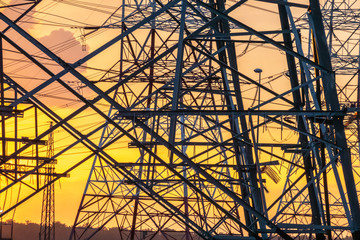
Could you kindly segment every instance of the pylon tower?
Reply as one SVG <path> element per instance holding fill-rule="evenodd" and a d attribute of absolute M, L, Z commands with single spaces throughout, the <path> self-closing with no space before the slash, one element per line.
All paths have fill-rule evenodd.
<path fill-rule="evenodd" d="M 236 18 L 236 12 L 250 7 L 243 2 L 203 1 L 175 1 L 164 3 L 157 1 L 138 5 L 121 5 L 123 15 L 119 20 L 113 19 L 100 27 L 121 27 L 121 59 L 116 65 L 119 69 L 110 79 L 118 78 L 112 99 L 107 100 L 111 105 L 99 147 L 105 150 L 122 139 L 129 141 L 128 147 L 139 148 L 139 153 L 122 158 L 109 150 L 109 156 L 96 157 L 71 235 L 72 239 L 86 239 L 92 237 L 105 226 L 117 226 L 121 237 L 127 239 L 150 239 L 160 234 L 170 238 L 173 231 L 180 232 L 183 239 L 260 238 L 280 236 L 284 238 L 313 236 L 321 240 L 333 232 L 351 232 L 356 239 L 360 229 L 356 222 L 360 213 L 350 152 L 348 148 L 343 120 L 346 115 L 336 97 L 337 93 L 319 1 L 310 1 L 309 6 L 282 1 L 275 6 L 279 24 L 272 22 L 271 29 L 258 30 Z M 269 45 L 286 53 L 282 63 L 286 70 L 283 76 L 270 81 L 255 80 L 243 73 L 250 70 L 239 66 L 238 61 L 249 54 L 247 48 L 253 45 Z M 293 8 L 300 9 L 308 16 L 307 29 L 311 29 L 314 48 L 309 48 L 303 39 L 292 13 Z M 276 171 L 287 173 L 282 194 L 274 200 L 270 195 L 264 180 L 280 182 Z M 329 222 L 330 207 L 346 212 L 338 222 Z M 278 144 L 271 139 L 274 134 L 296 135 L 291 139 L 281 139 Z M 329 191 L 328 181 L 331 177 L 336 186 Z M 153 32 L 167 41 L 153 40 Z M 244 43 L 246 51 L 238 54 Z M 261 69 L 254 70 L 261 74 Z"/>
<path fill-rule="evenodd" d="M 123 1 L 115 12 L 101 11 L 108 19 L 94 18 L 93 24 L 82 28 L 88 38 L 97 37 L 96 49 L 73 63 L 68 63 L 29 34 L 13 20 L 0 13 L 0 22 L 12 31 L 0 33 L 10 50 L 6 54 L 21 54 L 45 76 L 39 84 L 26 84 L 19 79 L 19 71 L 7 73 L 10 67 L 3 71 L 6 82 L 10 87 L 2 90 L 20 91 L 19 96 L 5 105 L 13 110 L 27 103 L 56 123 L 51 129 L 35 133 L 31 142 L 3 157 L 8 162 L 15 159 L 55 129 L 62 129 L 70 140 L 52 158 L 56 158 L 78 146 L 86 150 L 82 157 L 68 160 L 63 174 L 56 174 L 55 181 L 90 159 L 94 159 L 92 168 L 71 235 L 71 239 L 89 239 L 105 227 L 116 227 L 120 238 L 135 239 L 173 238 L 178 239 L 223 239 L 312 238 L 321 239 L 333 237 L 343 238 L 350 233 L 355 240 L 360 238 L 360 212 L 357 194 L 357 179 L 349 143 L 352 130 L 346 128 L 348 120 L 359 112 L 356 104 L 345 109 L 338 86 L 346 86 L 334 72 L 336 68 L 329 52 L 335 45 L 327 40 L 327 23 L 322 13 L 319 1 L 311 0 L 306 4 L 283 1 L 261 1 L 256 5 L 243 1 L 157 0 L 144 2 Z M 38 154 L 28 169 L 0 190 L 0 195 L 17 183 L 22 183 L 32 191 L 14 205 L 7 206 L 1 217 L 46 187 L 40 180 L 27 186 L 23 180 L 31 174 L 40 178 L 44 163 Z M 39 98 L 50 94 L 66 105 L 75 102 L 77 107 L 69 108 L 65 113 L 42 102 Z M 103 121 L 99 124 L 89 124 L 79 130 L 78 118 L 87 118 L 94 115 Z M 83 94 L 73 89 L 72 83 L 82 86 Z M 85 2 L 77 1 L 75 5 L 89 9 Z M 80 72 L 79 67 L 86 68 L 88 72 Z M 306 37 L 301 29 L 308 29 Z M 74 4 L 67 1 L 60 1 L 65 4 Z"/>
<path fill-rule="evenodd" d="M 44 181 L 45 181 L 44 185 L 47 185 L 43 192 L 43 199 L 41 217 L 40 229 L 39 236 L 39 240 L 51 240 L 55 239 L 55 191 L 53 182 L 54 178 L 55 170 L 55 164 L 53 161 L 52 163 L 45 165 L 45 177 Z M 47 158 L 53 158 L 54 154 L 54 135 L 52 131 L 48 136 L 47 145 Z M 50 122 L 50 128 L 54 125 Z"/>
<path fill-rule="evenodd" d="M 358 116 L 358 103 L 359 77 L 358 73 L 359 65 L 359 42 L 358 38 L 359 32 L 358 28 L 351 19 L 354 19 L 359 13 L 357 1 L 325 1 L 321 8 L 327 43 L 331 58 L 331 62 L 336 82 L 336 87 L 339 99 L 339 103 L 344 112 L 351 111 L 344 118 L 345 133 L 353 167 L 352 171 L 355 177 L 355 185 L 358 185 L 359 181 L 357 168 L 359 161 Z M 350 234 L 347 226 L 352 222 L 348 206 L 348 201 L 344 195 L 347 189 L 341 189 L 341 186 L 337 192 L 331 186 L 334 181 L 339 182 L 339 176 L 329 169 L 319 176 L 318 188 L 321 222 L 328 226 L 336 225 L 342 227 L 336 230 L 329 229 L 324 232 L 328 239 L 343 239 Z M 282 205 L 288 207 L 283 209 L 285 213 L 281 218 L 290 222 L 296 220 L 300 222 L 307 221 L 306 215 L 310 213 L 312 209 L 309 203 L 309 196 L 305 194 L 301 194 L 299 189 L 294 189 L 288 194 L 292 196 L 298 195 L 296 204 L 294 204 L 291 196 L 289 202 L 284 195 L 282 201 Z M 308 57 L 319 63 L 319 58 L 314 34 L 311 27 L 314 24 L 306 13 L 296 24 L 301 32 L 301 38 L 306 48 L 305 52 Z M 317 100 L 320 104 L 320 109 L 328 108 L 327 102 L 321 93 L 325 89 L 319 80 L 315 85 L 316 96 Z M 325 145 L 320 144 L 317 157 L 324 167 L 327 158 L 326 153 Z M 298 179 L 293 177 L 296 173 L 296 168 L 292 168 L 287 175 L 287 186 L 291 186 L 293 182 Z M 317 133 L 320 138 L 325 138 L 321 131 L 321 124 L 313 124 L 313 131 Z M 318 123 L 322 121 L 328 129 L 334 129 L 333 122 L 326 122 L 326 119 L 318 119 L 313 123 Z M 318 70 L 309 71 L 317 77 L 320 75 Z M 304 72 L 304 70 L 299 67 L 299 70 Z M 307 237 L 299 233 L 299 236 Z M 350 170 L 344 170 L 346 173 Z"/>
<path fill-rule="evenodd" d="M 190 48 L 184 50 L 182 58 L 187 60 L 182 63 L 176 61 L 177 54 L 170 53 L 158 62 L 154 62 L 161 52 L 168 49 L 171 39 L 177 39 L 180 33 L 194 29 L 199 18 L 188 15 L 187 27 L 173 26 L 166 20 L 161 17 L 149 21 L 138 33 L 134 33 L 121 40 L 120 60 L 109 72 L 117 68 L 120 74 L 113 76 L 106 75 L 107 79 L 122 79 L 134 75 L 133 79 L 139 86 L 135 89 L 126 83 L 117 89 L 112 98 L 126 107 L 141 110 L 146 109 L 152 111 L 183 108 L 171 103 L 171 98 L 173 86 L 171 79 L 182 67 L 177 65 L 184 65 L 190 68 L 186 75 L 181 77 L 190 87 L 194 86 L 197 93 L 184 93 L 178 92 L 178 97 L 189 104 L 208 105 L 207 109 L 212 109 L 216 104 L 212 91 L 224 91 L 217 74 L 221 70 L 215 68 L 212 59 L 208 60 Z M 195 238 L 189 226 L 183 225 L 180 220 L 174 218 L 174 214 L 167 213 L 166 207 L 150 197 L 137 186 L 127 187 L 132 182 L 99 157 L 95 157 L 94 163 L 78 214 L 73 233 L 74 238 L 86 238 L 95 234 L 97 230 L 110 222 L 115 222 L 117 227 L 130 239 L 139 238 L 150 238 L 156 235 L 167 235 L 174 231 L 173 227 L 180 227 L 179 231 L 186 239 Z M 199 189 L 204 187 L 213 194 L 223 208 L 235 207 L 231 200 L 214 189 L 206 187 L 206 183 L 184 165 L 181 160 L 172 153 L 167 164 L 180 169 L 182 173 L 176 176 L 161 164 L 154 162 L 156 157 L 144 149 L 140 149 L 136 162 L 118 162 L 128 171 L 132 172 L 133 176 L 155 186 L 160 185 L 164 190 L 164 200 L 171 203 L 175 209 L 182 209 L 185 215 L 196 219 L 197 225 L 212 225 L 221 220 L 222 216 L 214 210 L 211 201 L 204 199 L 200 205 L 198 201 L 203 197 L 191 191 L 188 186 L 181 178 L 185 179 L 191 176 L 193 182 L 199 182 Z M 202 125 L 207 124 L 197 117 L 182 116 L 179 120 L 174 115 L 170 118 L 161 115 L 149 117 L 145 115 L 143 121 L 154 131 L 171 139 L 172 144 L 179 146 L 178 150 L 185 155 L 192 154 L 202 148 L 206 149 L 208 143 L 202 142 L 207 138 L 212 147 L 223 139 L 221 128 L 215 125 L 216 119 L 212 120 L 213 129 L 205 134 L 200 142 L 182 144 L 202 129 Z M 235 180 L 224 177 L 234 171 L 235 161 L 234 154 L 214 152 L 213 158 L 224 158 L 221 166 L 206 160 L 201 156 L 200 158 L 208 168 L 214 169 L 219 179 L 232 189 L 239 189 L 239 184 Z M 102 26 L 120 27 L 123 33 L 134 24 L 134 19 L 138 19 L 137 14 L 146 12 L 155 14 L 162 6 L 158 3 L 150 1 L 136 7 L 137 11 L 131 14 L 130 21 L 127 16 L 123 16 L 120 22 L 113 19 Z M 134 129 L 135 139 L 141 139 L 141 144 L 146 148 L 155 152 L 159 151 L 161 144 L 145 131 Z M 121 136 L 121 132 L 109 124 L 104 129 L 99 147 L 105 147 Z M 108 116 L 119 125 L 132 128 L 136 127 L 129 119 L 121 117 L 121 113 L 115 108 L 111 106 Z M 230 219 L 217 226 L 218 230 L 228 228 L 238 235 L 242 235 L 242 228 Z M 216 48 L 215 43 L 202 43 L 198 45 L 207 48 Z M 147 68 L 137 74 L 138 67 L 147 64 Z M 118 12 L 125 11 L 134 7 L 125 5 Z M 137 148 L 137 143 L 131 141 L 128 147 Z M 182 11 L 180 4 L 173 7 Z M 161 92 L 157 92 L 159 85 L 163 88 Z M 197 227 L 196 232 L 202 232 L 201 228 Z M 201 93 L 200 89 L 204 89 L 208 92 Z M 178 79 L 178 85 L 183 80 Z M 102 210 L 98 211 L 99 206 Z M 216 146 L 221 148 L 225 146 Z"/>

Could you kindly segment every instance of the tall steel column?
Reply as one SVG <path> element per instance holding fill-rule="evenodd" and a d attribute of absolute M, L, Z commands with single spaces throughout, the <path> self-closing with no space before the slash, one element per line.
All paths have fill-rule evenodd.
<path fill-rule="evenodd" d="M 39 240 L 55 240 L 55 187 L 53 182 L 55 171 L 55 163 L 54 161 L 50 163 L 45 165 L 45 174 L 46 176 L 44 180 L 44 185 L 47 185 L 43 192 L 43 199 L 41 217 L 40 229 L 39 236 Z M 54 155 L 54 135 L 52 131 L 48 136 L 47 145 L 47 157 L 51 159 Z M 54 125 L 50 122 L 50 128 Z"/>

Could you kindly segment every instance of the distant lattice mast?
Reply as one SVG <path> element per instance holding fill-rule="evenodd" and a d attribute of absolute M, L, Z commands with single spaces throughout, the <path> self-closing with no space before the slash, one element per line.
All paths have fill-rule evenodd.
<path fill-rule="evenodd" d="M 41 216 L 41 220 L 39 236 L 39 240 L 55 240 L 55 197 L 54 184 L 50 184 L 43 190 L 43 199 Z M 54 179 L 55 167 L 54 162 L 52 161 L 45 165 L 44 184 L 48 184 L 50 182 Z M 47 147 L 47 158 L 51 159 L 54 155 L 54 135 L 52 131 L 48 136 Z M 50 121 L 50 129 L 54 123 L 51 122 Z"/>

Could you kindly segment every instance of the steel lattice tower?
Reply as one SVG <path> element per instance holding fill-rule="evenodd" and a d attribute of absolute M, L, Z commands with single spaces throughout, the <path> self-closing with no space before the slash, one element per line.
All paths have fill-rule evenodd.
<path fill-rule="evenodd" d="M 303 236 L 316 232 L 316 238 L 322 239 L 328 230 L 343 231 L 343 226 L 333 225 L 325 219 L 330 203 L 339 208 L 339 204 L 346 210 L 349 222 L 350 211 L 355 219 L 359 211 L 352 171 L 344 173 L 346 185 L 340 182 L 336 162 L 340 160 L 345 167 L 351 166 L 350 156 L 346 146 L 346 139 L 339 102 L 331 96 L 337 93 L 331 82 L 335 80 L 331 72 L 331 65 L 318 3 L 310 2 L 308 27 L 314 34 L 314 53 L 306 58 L 303 52 L 307 45 L 303 46 L 289 6 L 304 7 L 303 5 L 283 3 L 278 6 L 281 32 L 270 31 L 271 38 L 230 17 L 223 2 L 195 2 L 190 4 L 184 1 L 165 11 L 174 22 L 173 28 L 178 42 L 176 55 L 167 58 L 168 52 L 161 54 L 154 39 L 148 34 L 149 42 L 142 44 L 134 38 L 133 42 L 138 42 L 139 52 L 121 53 L 119 84 L 113 98 L 122 108 L 112 106 L 108 116 L 119 125 L 132 132 L 138 142 L 131 141 L 129 146 L 139 147 L 140 157 L 135 162 L 121 162 L 111 166 L 99 158 L 95 159 L 72 235 L 74 239 L 88 238 L 110 222 L 115 221 L 122 237 L 132 239 L 149 239 L 159 233 L 167 235 L 166 228 L 181 229 L 184 239 L 193 238 L 192 231 L 203 238 L 238 236 L 261 236 L 265 238 L 274 230 L 286 239 L 287 233 Z M 238 35 L 254 35 L 286 52 L 290 89 L 279 95 L 238 71 L 236 45 Z M 263 173 L 276 177 L 271 166 L 276 162 L 262 162 L 259 157 L 259 151 L 288 164 L 288 175 L 282 195 L 267 208 L 263 179 Z M 259 139 L 260 126 L 282 125 L 283 126 L 299 134 L 298 141 L 291 144 L 276 144 Z M 249 103 L 242 97 L 245 81 L 274 96 L 262 99 L 248 110 Z M 107 125 L 99 146 L 103 147 L 120 137 L 121 132 Z M 137 15 L 146 12 L 146 5 L 156 9 L 164 6 L 158 2 L 140 5 L 129 14 L 132 24 Z M 153 27 L 170 32 L 155 16 L 153 22 L 147 22 L 150 33 L 155 31 Z M 338 189 L 329 193 L 326 179 L 329 174 L 338 181 Z M 292 107 L 272 112 L 272 102 L 283 101 Z M 125 51 L 134 51 L 129 38 L 121 42 Z M 165 159 L 157 156 L 163 145 L 170 151 Z M 129 18 L 123 16 L 118 25 L 125 29 Z M 280 45 L 274 33 L 282 33 L 284 45 Z M 140 79 L 146 83 L 137 85 L 141 90 L 129 86 Z M 269 220 L 270 209 L 278 204 L 278 210 Z M 307 185 L 296 184 L 303 178 L 307 179 Z M 130 78 L 124 74 L 139 68 Z M 282 150 L 284 154 L 273 154 L 273 149 Z M 244 3 L 240 2 L 229 8 L 233 10 Z M 203 27 L 193 28 L 194 18 L 196 23 Z M 140 122 L 129 118 L 138 117 Z M 356 238 L 358 227 L 354 226 Z M 162 42 L 160 47 L 170 43 Z M 349 206 L 345 195 L 349 196 Z M 286 93 L 293 97 L 285 98 Z M 202 149 L 198 155 L 196 149 Z M 138 63 L 139 58 L 145 63 Z M 294 56 L 298 62 L 297 68 Z"/>
<path fill-rule="evenodd" d="M 358 107 L 359 85 L 358 68 L 359 70 L 359 54 L 358 27 L 352 20 L 356 19 L 359 13 L 357 1 L 326 1 L 322 6 L 322 11 L 323 21 L 334 73 L 336 80 L 336 87 L 338 94 L 341 107 L 346 112 L 348 108 L 352 113 L 345 117 L 344 124 L 347 141 L 353 164 L 353 171 L 355 175 L 355 186 L 359 182 L 357 169 L 359 158 L 358 120 L 357 113 L 352 111 Z M 349 210 L 343 202 L 347 201 L 341 193 L 333 190 L 330 186 L 335 177 L 330 171 L 324 171 L 318 186 L 321 198 L 320 199 L 322 207 L 322 222 L 326 225 L 343 225 L 343 229 L 324 231 L 329 239 L 343 239 L 347 234 L 346 227 L 348 223 L 344 218 L 351 219 Z M 298 21 L 296 24 L 301 32 L 302 38 L 307 45 L 307 56 L 318 62 L 315 38 L 308 23 L 312 24 L 308 16 L 304 16 L 303 21 Z M 305 216 L 311 209 L 308 203 L 307 195 L 299 196 L 299 205 L 288 212 L 303 212 Z M 316 84 L 317 99 L 323 108 L 328 105 L 325 100 L 321 95 L 323 87 L 319 81 Z M 326 158 L 324 146 L 321 146 L 319 152 L 321 159 Z M 293 170 L 288 173 L 288 180 L 292 178 Z M 282 200 L 284 205 L 291 204 L 285 199 Z M 331 129 L 332 122 L 327 123 L 327 126 Z M 314 71 L 315 76 L 319 76 L 319 71 Z M 315 126 L 314 130 L 320 132 Z M 324 136 L 320 133 L 320 137 Z M 296 219 L 301 220 L 297 216 Z"/>
<path fill-rule="evenodd" d="M 43 199 L 41 216 L 41 220 L 39 236 L 39 240 L 55 240 L 55 193 L 53 181 L 55 172 L 55 167 L 53 162 L 49 164 L 45 165 L 45 173 L 46 177 L 44 180 L 44 185 L 47 185 L 43 192 Z M 47 145 L 47 157 L 51 159 L 54 155 L 54 135 L 52 131 L 48 136 Z M 50 122 L 50 128 L 54 125 Z"/>
<path fill-rule="evenodd" d="M 259 7 L 245 1 L 184 1 L 123 1 L 115 12 L 109 13 L 107 20 L 83 28 L 87 37 L 113 30 L 115 36 L 101 39 L 98 48 L 73 63 L 68 63 L 20 27 L 17 22 L 0 13 L 1 23 L 12 29 L 12 34 L 2 31 L 1 35 L 8 46 L 15 52 L 22 55 L 47 76 L 44 81 L 36 85 L 23 87 L 16 74 L 6 74 L 9 68 L 2 71 L 11 90 L 21 93 L 6 105 L 12 109 L 28 102 L 55 124 L 49 129 L 35 134 L 33 141 L 39 141 L 55 129 L 61 129 L 72 139 L 51 158 L 56 158 L 78 146 L 88 150 L 80 160 L 76 159 L 51 181 L 57 180 L 89 159 L 94 159 L 92 168 L 71 235 L 71 239 L 88 239 L 106 226 L 116 226 L 122 239 L 151 239 L 156 237 L 186 239 L 225 239 L 310 238 L 323 239 L 327 236 L 342 238 L 351 233 L 354 239 L 360 239 L 360 212 L 356 186 L 357 180 L 352 157 L 356 152 L 356 145 L 352 144 L 354 129 L 348 128 L 351 118 L 356 119 L 357 101 L 344 90 L 352 86 L 341 81 L 334 71 L 338 69 L 334 61 L 338 55 L 330 54 L 329 49 L 339 49 L 332 37 L 336 27 L 334 15 L 337 3 L 331 2 L 325 4 L 322 12 L 318 1 L 312 0 L 305 4 L 282 1 L 259 1 Z M 51 88 L 58 89 L 72 97 L 78 105 L 67 113 L 58 113 L 40 99 Z M 86 75 L 77 70 L 94 59 L 102 59 L 103 71 L 93 65 L 100 73 Z M 103 122 L 79 130 L 75 118 L 87 117 L 93 113 Z M 262 15 L 269 12 L 277 19 L 246 22 L 250 8 Z M 33 166 L 13 182 L 20 182 L 35 172 L 40 174 L 45 162 L 37 161 L 38 165 Z M 21 202 L 7 208 L 1 216 L 46 187 L 39 182 Z M 282 71 L 267 79 L 261 69 L 270 66 Z M 31 146 L 28 144 L 14 151 L 7 160 L 14 158 Z M 78 93 L 70 82 L 81 83 L 87 94 Z M 339 93 L 346 96 L 348 107 L 337 97 Z M 1 187 L 0 195 L 13 186 L 9 183 L 5 188 Z M 283 192 L 278 192 L 276 184 L 283 184 Z M 297 11 L 308 17 L 294 17 Z M 347 2 L 347 11 L 355 6 Z M 46 65 L 49 61 L 57 67 Z M 34 52 L 28 45 L 39 50 Z M 27 45 L 17 39 L 27 41 Z"/>

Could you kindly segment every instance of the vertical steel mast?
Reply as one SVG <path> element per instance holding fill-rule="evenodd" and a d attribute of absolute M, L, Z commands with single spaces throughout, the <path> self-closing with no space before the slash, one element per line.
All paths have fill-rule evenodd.
<path fill-rule="evenodd" d="M 53 180 L 55 176 L 55 162 L 53 161 L 46 165 L 45 166 L 45 174 L 44 185 L 47 185 L 43 192 L 43 199 L 41 217 L 40 229 L 39 236 L 39 240 L 55 240 L 55 187 L 53 183 Z M 48 136 L 47 145 L 47 158 L 53 158 L 54 154 L 54 135 L 52 131 Z M 54 125 L 50 122 L 50 128 Z"/>

